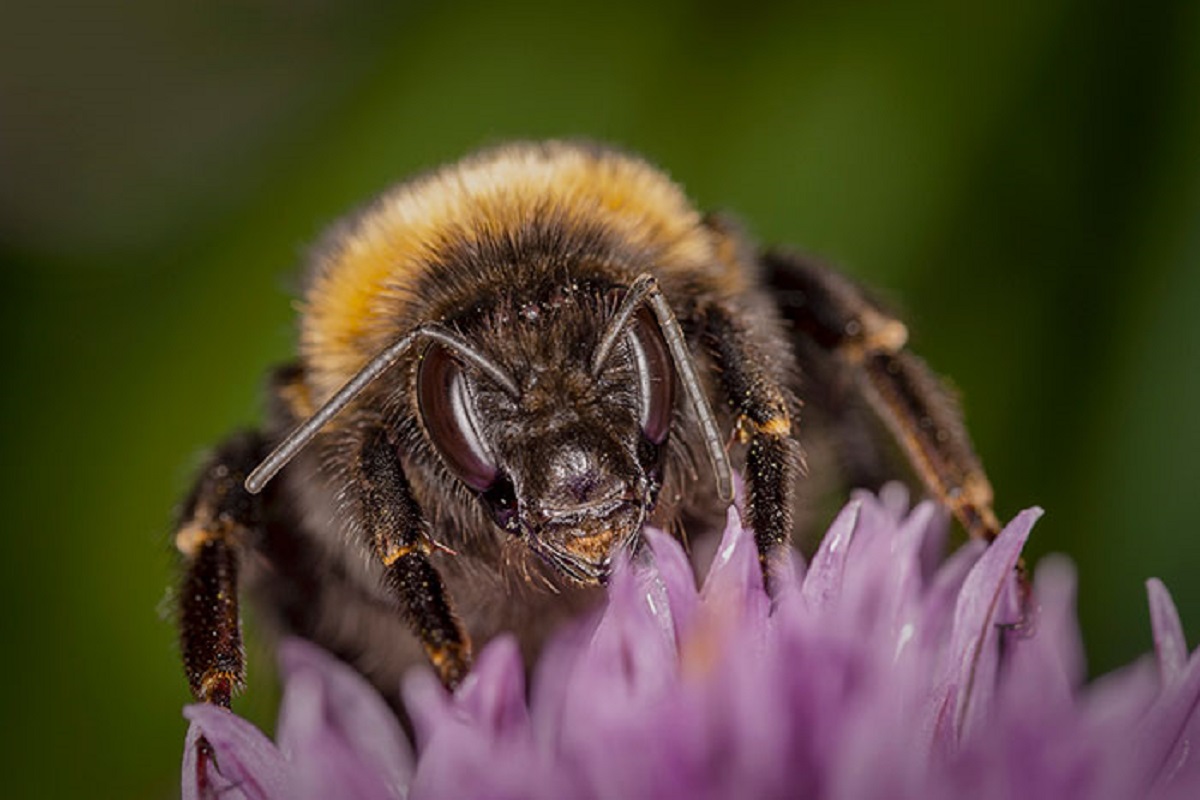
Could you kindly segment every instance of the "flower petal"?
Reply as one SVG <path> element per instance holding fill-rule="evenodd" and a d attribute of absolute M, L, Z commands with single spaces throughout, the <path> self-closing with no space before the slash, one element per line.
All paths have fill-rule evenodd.
<path fill-rule="evenodd" d="M 850 559 L 847 564 L 838 605 L 845 615 L 844 619 L 863 635 L 877 636 L 900 647 L 910 640 L 920 614 L 923 583 L 920 555 L 924 540 L 929 530 L 934 527 L 938 511 L 932 503 L 922 503 L 898 524 L 876 501 L 863 501 Z"/>
<path fill-rule="evenodd" d="M 499 738 L 528 735 L 529 716 L 525 696 L 524 664 L 516 640 L 511 636 L 502 636 L 490 642 L 480 655 L 467 679 L 455 694 L 455 705 L 492 736 Z"/>
<path fill-rule="evenodd" d="M 761 567 L 753 533 L 743 526 L 736 508 L 730 507 L 727 514 L 727 524 L 717 551 L 700 592 L 702 603 L 710 610 L 732 620 L 738 619 L 743 615 L 765 618 L 769 605 L 769 599 L 764 591 Z"/>
<path fill-rule="evenodd" d="M 451 716 L 453 707 L 452 698 L 436 676 L 431 668 L 420 666 L 409 670 L 402 682 L 402 694 L 405 709 L 413 725 L 418 752 L 423 750 L 441 722 Z"/>
<path fill-rule="evenodd" d="M 1146 584 L 1149 601 L 1153 634 L 1160 672 L 1163 685 L 1168 686 L 1179 680 L 1184 671 L 1188 656 L 1187 646 L 1182 624 L 1170 594 L 1161 581 L 1155 578 L 1148 580 Z"/>
<path fill-rule="evenodd" d="M 223 708 L 207 704 L 193 704 L 184 708 L 184 716 L 191 721 L 185 744 L 181 792 L 183 798 L 205 800 L 212 797 L 252 800 L 283 799 L 296 796 L 296 787 L 284 757 L 256 727 Z M 216 762 L 201 766 L 198 746 L 201 735 L 209 743 Z"/>
<path fill-rule="evenodd" d="M 862 504 L 862 500 L 854 500 L 839 512 L 821 543 L 805 575 L 801 594 L 807 606 L 815 612 L 836 600 L 840 592 L 846 558 L 857 527 Z"/>
<path fill-rule="evenodd" d="M 1200 733 L 1200 651 L 1191 659 L 1179 679 L 1173 685 L 1165 687 L 1139 726 L 1135 739 L 1145 781 L 1144 786 L 1147 790 L 1156 783 L 1161 786 L 1172 781 L 1179 773 L 1194 772 L 1197 758 L 1191 739 Z"/>
<path fill-rule="evenodd" d="M 683 548 L 675 538 L 657 529 L 646 529 L 647 540 L 654 557 L 654 566 L 664 585 L 677 640 L 691 625 L 698 609 L 700 600 L 692 567 Z"/>
<path fill-rule="evenodd" d="M 576 666 L 577 691 L 586 695 L 610 689 L 617 696 L 633 697 L 654 690 L 670 681 L 676 669 L 676 648 L 673 627 L 663 624 L 662 611 L 669 606 L 664 587 L 652 570 L 637 570 L 623 558 L 617 565 L 609 582 L 608 603 L 597 625 L 589 645 L 586 659 Z"/>
<path fill-rule="evenodd" d="M 904 483 L 897 481 L 889 481 L 881 487 L 877 496 L 866 490 L 860 489 L 853 493 L 854 498 L 867 498 L 877 503 L 886 510 L 894 524 L 900 524 L 905 517 L 910 513 L 912 506 L 909 488 Z"/>
<path fill-rule="evenodd" d="M 529 714 L 525 699 L 523 662 L 515 638 L 504 636 L 489 643 L 481 653 L 470 675 L 447 705 L 444 701 L 447 696 L 440 686 L 428 687 L 420 685 L 427 680 L 437 682 L 429 670 L 416 670 L 405 681 L 405 697 L 411 700 L 417 693 L 430 695 L 419 701 L 429 704 L 423 713 L 435 715 L 421 724 L 425 727 L 421 757 L 412 786 L 412 797 L 482 797 L 497 798 L 529 796 L 527 786 L 554 785 L 547 779 L 538 779 L 542 768 L 534 748 Z"/>
<path fill-rule="evenodd" d="M 934 567 L 946 533 L 945 517 L 927 503 L 906 514 L 900 491 L 882 499 L 860 494 L 839 516 L 807 574 L 794 552 L 773 565 L 773 600 L 765 595 L 753 536 L 732 511 L 704 587 L 698 592 L 688 559 L 677 541 L 648 530 L 647 547 L 616 565 L 603 611 L 569 627 L 545 646 L 526 705 L 522 659 L 514 639 L 501 636 L 481 652 L 472 673 L 456 695 L 451 697 L 428 669 L 413 670 L 402 687 L 422 750 L 414 775 L 405 743 L 383 702 L 347 667 L 305 644 L 284 646 L 286 685 L 279 752 L 252 727 L 220 709 L 195 707 L 185 760 L 184 796 L 196 797 L 202 785 L 231 797 L 409 797 L 581 798 L 866 797 L 872 798 L 1041 797 L 1179 800 L 1196 796 L 1200 771 L 1200 651 L 1188 658 L 1178 615 L 1161 583 L 1148 585 L 1158 655 L 1082 690 L 1083 660 L 1074 606 L 1074 574 L 1068 563 L 1046 558 L 1037 571 L 1032 608 L 1020 607 L 1014 567 L 1039 511 L 1025 512 L 1008 525 L 991 547 L 972 541 Z M 197 741 L 209 726 L 221 772 L 197 759 Z"/>
<path fill-rule="evenodd" d="M 1022 549 L 1034 524 L 1043 512 L 1036 508 L 1021 512 L 1000 534 L 974 565 L 959 594 L 949 648 L 948 674 L 943 687 L 954 695 L 953 739 L 957 741 L 976 724 L 982 722 L 990 708 L 992 680 L 997 670 L 997 648 L 988 644 L 997 642 L 997 614 L 1001 607 L 1004 593 L 1014 583 L 1014 571 Z"/>
<path fill-rule="evenodd" d="M 1138 751 L 1143 757 L 1147 783 L 1153 778 L 1156 791 L 1164 791 L 1182 775 L 1200 775 L 1200 756 L 1195 752 L 1194 741 L 1200 739 L 1200 649 L 1188 659 L 1182 625 L 1169 592 L 1157 579 L 1151 579 L 1147 584 L 1160 679 L 1159 696 L 1139 726 Z"/>
<path fill-rule="evenodd" d="M 922 645 L 931 649 L 942 641 L 953 622 L 955 608 L 963 583 L 987 548 L 986 543 L 980 540 L 972 540 L 965 543 L 951 554 L 933 576 L 922 602 L 923 629 L 920 636 Z"/>
<path fill-rule="evenodd" d="M 1002 676 L 1006 710 L 1015 710 L 1012 706 L 1020 704 L 1019 712 L 1027 719 L 1035 720 L 1072 718 L 1078 688 L 1085 677 L 1084 654 L 1075 611 L 1075 569 L 1066 558 L 1052 556 L 1042 560 L 1037 570 L 1033 593 L 1037 607 L 1028 623 L 1028 630 L 1014 634 L 1009 644 L 1011 654 Z"/>
<path fill-rule="evenodd" d="M 413 771 L 413 754 L 396 719 L 377 692 L 357 672 L 308 642 L 291 638 L 280 645 L 279 654 L 286 685 L 281 707 L 278 739 L 282 750 L 292 763 L 307 797 L 403 798 Z"/>

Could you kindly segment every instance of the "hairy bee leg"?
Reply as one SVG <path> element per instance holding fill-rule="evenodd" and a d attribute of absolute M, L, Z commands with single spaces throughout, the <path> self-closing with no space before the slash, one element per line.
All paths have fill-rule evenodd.
<path fill-rule="evenodd" d="M 904 325 L 871 301 L 857 285 L 845 277 L 814 262 L 792 254 L 768 253 L 761 260 L 784 316 L 803 335 L 851 371 L 860 392 L 891 431 L 928 490 L 957 517 L 971 536 L 991 542 L 1001 530 L 992 508 L 993 490 L 970 442 L 957 400 L 921 359 L 904 349 L 908 333 Z"/>
<path fill-rule="evenodd" d="M 471 644 L 467 634 L 451 605 L 443 581 L 429 559 L 432 544 L 425 530 L 425 523 L 392 445 L 381 430 L 369 435 L 361 451 L 359 479 L 356 483 L 365 516 L 371 526 L 368 532 L 372 551 L 385 568 L 387 587 L 397 600 L 403 618 L 420 641 L 443 684 L 450 689 L 457 687 L 468 673 L 471 663 Z"/>
<path fill-rule="evenodd" d="M 706 333 L 719 370 L 724 392 L 737 415 L 739 436 L 748 446 L 746 464 L 748 521 L 754 531 L 756 544 L 765 578 L 770 581 L 769 567 L 773 553 L 790 540 L 792 533 L 792 494 L 801 459 L 800 445 L 792 434 L 792 411 L 795 401 L 779 379 L 769 374 L 762 365 L 767 362 L 757 356 L 757 347 L 749 333 L 730 315 L 720 310 L 709 310 L 706 320 Z"/>
<path fill-rule="evenodd" d="M 220 447 L 204 469 L 184 507 L 174 542 L 187 563 L 180 593 L 180 637 L 183 662 L 193 696 L 200 701 L 229 708 L 233 693 L 244 685 L 245 664 L 238 605 L 238 575 L 242 552 L 261 520 L 261 500 L 246 493 L 241 483 L 265 452 L 264 442 L 258 434 L 241 434 L 230 439 Z"/>

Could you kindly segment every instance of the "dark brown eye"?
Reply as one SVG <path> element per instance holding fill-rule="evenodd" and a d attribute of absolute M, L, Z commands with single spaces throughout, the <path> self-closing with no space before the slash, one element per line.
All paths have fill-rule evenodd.
<path fill-rule="evenodd" d="M 645 436 L 655 445 L 663 444 L 668 435 L 672 416 L 674 392 L 674 374 L 673 365 L 665 342 L 651 311 L 643 307 L 635 316 L 627 337 L 638 382 L 641 414 L 640 423 Z"/>
<path fill-rule="evenodd" d="M 440 455 L 453 472 L 468 486 L 478 491 L 485 491 L 495 483 L 497 469 L 485 439 L 481 436 L 473 399 L 461 366 L 444 346 L 435 343 L 426 350 L 421 363 L 418 376 L 418 400 L 420 412 L 429 435 Z"/>

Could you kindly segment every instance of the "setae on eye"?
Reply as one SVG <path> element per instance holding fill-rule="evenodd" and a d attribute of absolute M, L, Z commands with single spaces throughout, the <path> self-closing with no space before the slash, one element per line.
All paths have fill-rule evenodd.
<path fill-rule="evenodd" d="M 496 480 L 497 468 L 487 443 L 481 434 L 472 395 L 461 366 L 446 347 L 435 342 L 425 351 L 418 374 L 418 402 L 421 415 L 430 438 L 447 466 L 468 486 L 477 491 L 487 491 Z"/>
<path fill-rule="evenodd" d="M 667 437 L 672 417 L 674 394 L 674 369 L 666 344 L 651 312 L 643 306 L 636 314 L 627 336 L 631 357 L 637 377 L 640 402 L 640 423 L 644 434 L 654 445 L 661 445 Z"/>

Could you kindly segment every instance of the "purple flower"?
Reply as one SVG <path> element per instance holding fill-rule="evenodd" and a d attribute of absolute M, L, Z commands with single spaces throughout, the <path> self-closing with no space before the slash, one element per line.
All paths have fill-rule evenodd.
<path fill-rule="evenodd" d="M 780 580 L 774 601 L 764 592 L 752 538 L 733 510 L 712 566 L 698 591 L 688 559 L 677 541 L 652 530 L 647 563 L 616 569 L 603 613 L 562 633 L 544 651 L 528 692 L 516 643 L 501 637 L 484 649 L 469 680 L 451 698 L 428 670 L 413 670 L 403 690 L 416 730 L 417 758 L 382 700 L 354 672 L 306 642 L 287 641 L 281 650 L 285 689 L 276 747 L 248 723 L 221 709 L 192 705 L 182 789 L 193 798 L 200 780 L 222 790 L 221 797 L 725 798 L 730 797 L 930 798 L 975 797 L 1065 798 L 1200 797 L 1200 654 L 1189 655 L 1174 605 L 1160 582 L 1148 582 L 1156 654 L 1086 687 L 1074 607 L 1074 574 L 1065 560 L 1046 559 L 1038 570 L 1031 602 L 1022 604 L 1013 570 L 1039 511 L 1023 512 L 988 549 L 972 542 L 942 561 L 946 524 L 930 503 L 908 512 L 904 492 L 889 488 L 880 498 L 859 494 L 838 516 L 808 568 L 795 556 L 777 565 Z M 197 767 L 194 744 L 203 732 L 220 766 Z"/>

